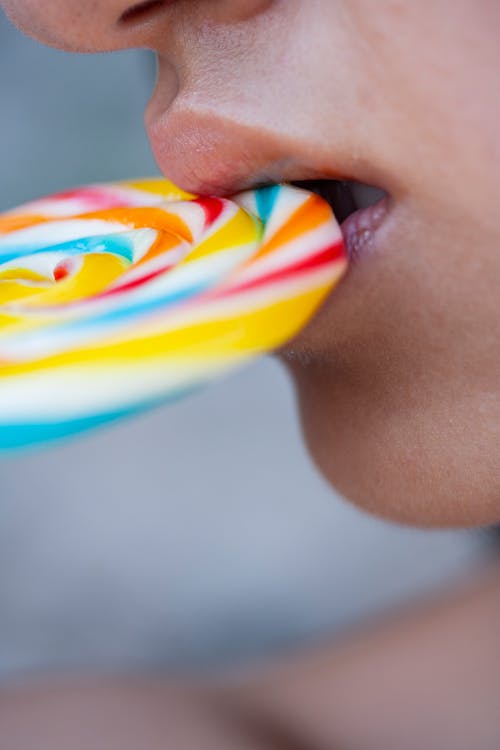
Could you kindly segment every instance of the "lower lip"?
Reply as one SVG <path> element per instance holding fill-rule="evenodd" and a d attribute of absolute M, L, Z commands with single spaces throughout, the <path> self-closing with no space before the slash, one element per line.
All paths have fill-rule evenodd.
<path fill-rule="evenodd" d="M 383 224 L 389 211 L 390 202 L 388 197 L 386 196 L 373 205 L 357 211 L 350 216 L 341 224 L 341 228 L 345 245 L 351 264 L 356 264 L 364 255 L 375 247 L 378 232 Z"/>

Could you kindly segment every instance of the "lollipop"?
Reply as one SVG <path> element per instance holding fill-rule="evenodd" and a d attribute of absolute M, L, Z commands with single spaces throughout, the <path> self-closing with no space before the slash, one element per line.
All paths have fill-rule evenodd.
<path fill-rule="evenodd" d="M 225 372 L 285 343 L 304 326 L 348 266 L 340 230 L 328 204 L 316 195 L 290 186 L 273 186 L 243 193 L 229 199 L 191 196 L 163 179 L 89 186 L 33 202 L 0 216 L 0 452 L 60 439 L 137 412 L 185 394 Z"/>

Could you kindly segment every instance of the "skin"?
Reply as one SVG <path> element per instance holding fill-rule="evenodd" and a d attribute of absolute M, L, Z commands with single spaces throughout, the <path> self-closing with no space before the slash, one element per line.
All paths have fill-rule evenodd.
<path fill-rule="evenodd" d="M 316 462 L 329 481 L 353 501 L 379 515 L 417 525 L 471 526 L 496 522 L 500 519 L 500 210 L 500 98 L 498 94 L 500 4 L 495 0 L 180 0 L 157 5 L 148 15 L 131 13 L 128 0 L 4 0 L 5 9 L 24 31 L 49 44 L 80 52 L 148 46 L 159 54 L 159 80 L 146 120 L 154 151 L 165 174 L 192 192 L 227 193 L 262 181 L 319 177 L 352 179 L 381 187 L 390 195 L 388 215 L 342 284 L 309 327 L 281 354 L 295 381 L 306 440 Z M 225 747 L 311 750 L 325 748 L 499 748 L 500 650 L 498 645 L 500 574 L 497 568 L 478 583 L 424 610 L 227 686 L 187 688 L 164 682 L 110 681 L 77 686 L 2 690 L 0 703 L 0 745 L 28 748 L 81 747 L 165 747 Z"/>
<path fill-rule="evenodd" d="M 154 678 L 59 679 L 43 683 L 31 682 L 0 688 L 0 746 L 25 750 L 159 750 L 167 747 L 173 750 L 376 750 L 497 750 L 500 745 L 498 710 L 500 695 L 500 651 L 497 643 L 500 624 L 500 565 L 459 590 L 451 591 L 422 608 L 407 611 L 396 618 L 314 650 L 246 676 L 191 685 Z"/>
<path fill-rule="evenodd" d="M 346 497 L 380 515 L 418 525 L 475 525 L 496 522 L 500 517 L 500 309 L 500 213 L 497 206 L 500 183 L 500 97 L 496 96 L 500 63 L 500 5 L 494 0 L 377 0 L 354 0 L 342 3 L 323 0 L 183 0 L 158 4 L 145 14 L 137 13 L 127 0 L 43 0 L 5 0 L 5 8 L 22 29 L 45 42 L 73 50 L 110 50 L 137 46 L 153 48 L 159 55 L 159 80 L 145 119 L 154 150 L 163 171 L 181 186 L 194 192 L 227 193 L 262 181 L 341 176 L 381 187 L 390 194 L 390 213 L 347 278 L 299 340 L 282 354 L 295 380 L 306 441 L 320 470 Z"/>

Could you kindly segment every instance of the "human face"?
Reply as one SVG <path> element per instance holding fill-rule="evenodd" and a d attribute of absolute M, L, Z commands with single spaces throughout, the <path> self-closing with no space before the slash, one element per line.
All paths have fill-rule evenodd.
<path fill-rule="evenodd" d="M 296 384 L 305 435 L 313 457 L 325 475 L 347 497 L 381 515 L 416 524 L 474 525 L 500 520 L 500 127 L 500 4 L 495 0 L 174 0 L 132 5 L 126 0 L 4 0 L 5 9 L 24 30 L 50 44 L 76 50 L 109 50 L 135 46 L 155 49 L 159 60 L 158 84 L 145 118 L 159 166 L 179 185 L 191 191 L 226 193 L 260 182 L 338 178 L 383 188 L 389 198 L 344 223 L 344 232 L 352 260 L 350 273 L 308 328 L 282 353 Z"/>

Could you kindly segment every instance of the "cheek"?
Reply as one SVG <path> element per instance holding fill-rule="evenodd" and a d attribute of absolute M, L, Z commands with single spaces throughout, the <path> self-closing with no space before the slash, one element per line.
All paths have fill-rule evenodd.
<path fill-rule="evenodd" d="M 9 18 L 22 32 L 45 44 L 53 46 L 59 46 L 60 31 L 64 28 L 67 16 L 68 6 L 72 4 L 63 0 L 26 0 L 3 0 L 1 4 Z"/>
<path fill-rule="evenodd" d="M 405 523 L 420 525 L 472 526 L 494 523 L 500 519 L 500 312 L 497 299 L 500 282 L 500 258 L 497 251 L 499 237 L 483 237 L 483 244 L 469 242 L 467 227 L 428 222 L 420 227 L 406 218 L 404 236 L 395 237 L 393 249 L 362 259 L 351 279 L 347 279 L 304 336 L 302 344 L 296 341 L 296 354 L 287 360 L 296 383 L 306 440 L 317 465 L 333 485 L 354 502 L 376 514 Z"/>

